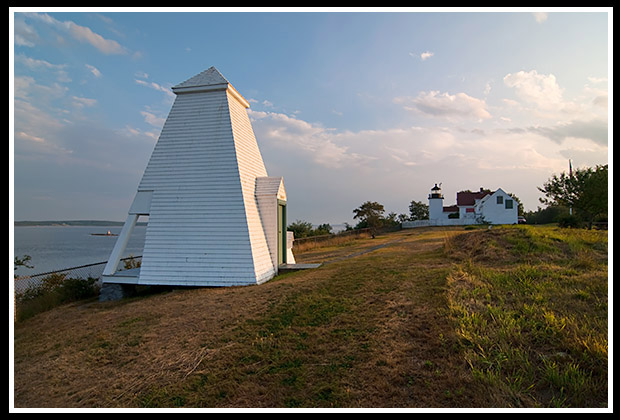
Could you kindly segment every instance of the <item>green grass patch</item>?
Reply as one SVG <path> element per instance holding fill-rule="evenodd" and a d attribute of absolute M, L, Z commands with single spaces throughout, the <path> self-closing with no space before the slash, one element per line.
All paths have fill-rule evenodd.
<path fill-rule="evenodd" d="M 470 237 L 471 251 L 483 246 L 488 239 L 500 239 L 505 245 L 502 255 L 508 252 L 509 258 L 478 258 L 475 252 L 465 253 L 449 277 L 450 310 L 455 321 L 467 363 L 476 379 L 488 385 L 490 392 L 497 394 L 497 398 L 517 407 L 604 407 L 607 403 L 607 236 L 598 232 L 555 228 L 512 227 L 495 230 L 493 238 L 485 231 L 485 237 Z M 465 238 L 454 238 L 457 244 L 464 243 Z"/>

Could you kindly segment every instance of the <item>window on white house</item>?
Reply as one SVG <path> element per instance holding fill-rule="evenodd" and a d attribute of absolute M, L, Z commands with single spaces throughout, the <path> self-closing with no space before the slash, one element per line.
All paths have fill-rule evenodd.
<path fill-rule="evenodd" d="M 497 204 L 503 204 L 503 196 L 497 196 Z"/>
<path fill-rule="evenodd" d="M 512 209 L 513 207 L 513 200 L 509 199 L 508 198 L 505 202 L 505 209 Z"/>

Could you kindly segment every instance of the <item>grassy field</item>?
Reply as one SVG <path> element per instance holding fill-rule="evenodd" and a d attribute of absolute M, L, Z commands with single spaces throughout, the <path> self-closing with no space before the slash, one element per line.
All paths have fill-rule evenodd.
<path fill-rule="evenodd" d="M 261 286 L 176 290 L 113 302 L 82 301 L 43 313 L 15 325 L 14 394 L 15 407 L 607 407 L 607 233 L 546 227 L 514 226 L 494 229 L 422 228 L 331 244 L 327 243 L 296 255 L 297 262 L 325 262 L 321 268 L 282 275 Z"/>

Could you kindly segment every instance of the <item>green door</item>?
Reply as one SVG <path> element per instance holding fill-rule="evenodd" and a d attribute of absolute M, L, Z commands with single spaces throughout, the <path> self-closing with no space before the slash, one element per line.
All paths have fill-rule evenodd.
<path fill-rule="evenodd" d="M 278 200 L 278 230 L 277 234 L 278 242 L 278 265 L 286 264 L 286 207 L 286 203 Z"/>

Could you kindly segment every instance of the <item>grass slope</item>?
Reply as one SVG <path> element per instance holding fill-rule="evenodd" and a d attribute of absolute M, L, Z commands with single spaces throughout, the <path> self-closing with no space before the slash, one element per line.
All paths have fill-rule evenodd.
<path fill-rule="evenodd" d="M 316 248 L 296 256 L 298 262 L 331 261 L 319 269 L 285 274 L 261 286 L 180 290 L 109 303 L 83 302 L 54 309 L 15 325 L 15 407 L 422 407 L 607 406 L 607 238 L 605 233 L 528 227 L 507 228 L 465 231 L 461 228 L 423 228 Z"/>

